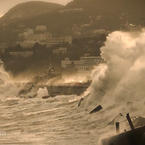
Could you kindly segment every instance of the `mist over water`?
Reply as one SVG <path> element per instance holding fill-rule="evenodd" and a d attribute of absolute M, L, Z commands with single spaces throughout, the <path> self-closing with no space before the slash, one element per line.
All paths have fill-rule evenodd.
<path fill-rule="evenodd" d="M 126 113 L 131 113 L 131 116 L 144 116 L 145 94 L 145 31 L 144 29 L 139 32 L 123 32 L 117 31 L 108 35 L 105 45 L 101 49 L 103 57 L 107 63 L 96 66 L 92 73 L 92 84 L 84 94 L 84 101 L 79 108 L 78 103 L 82 96 L 70 95 L 72 96 L 58 96 L 54 98 L 49 98 L 45 100 L 41 98 L 43 95 L 47 95 L 47 88 L 39 88 L 31 90 L 31 94 L 38 94 L 35 98 L 28 99 L 19 97 L 19 91 L 22 89 L 26 90 L 25 81 L 14 81 L 2 67 L 0 69 L 0 114 L 0 144 L 15 144 L 23 145 L 21 144 L 34 145 L 76 145 L 74 144 L 83 145 L 99 145 L 100 139 L 115 134 L 114 121 L 121 121 L 121 127 L 122 131 L 128 127 L 124 121 Z M 103 106 L 103 110 L 90 116 L 89 111 L 99 104 Z M 75 77 L 70 78 L 64 77 L 63 81 L 67 83 L 78 80 L 79 76 Z M 85 78 L 81 77 L 81 81 L 85 81 Z M 118 116 L 121 112 L 124 116 Z"/>
<path fill-rule="evenodd" d="M 24 81 L 20 81 L 18 82 L 13 80 L 9 73 L 5 71 L 4 66 L 3 68 L 3 64 L 1 64 L 0 67 L 0 99 L 4 99 L 16 97 L 18 94 L 19 90 L 23 88 L 24 84 L 23 86 Z"/>

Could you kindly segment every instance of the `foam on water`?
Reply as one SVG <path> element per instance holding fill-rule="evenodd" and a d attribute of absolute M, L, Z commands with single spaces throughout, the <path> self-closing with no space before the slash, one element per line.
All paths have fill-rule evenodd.
<path fill-rule="evenodd" d="M 23 144 L 30 145 L 73 145 L 77 144 L 81 145 L 96 144 L 97 140 L 94 126 L 97 126 L 96 119 L 95 117 L 91 117 L 83 108 L 78 108 L 78 102 L 81 96 L 58 96 L 54 98 L 50 98 L 45 100 L 41 99 L 43 95 L 48 95 L 46 88 L 30 89 L 34 84 L 29 83 L 17 82 L 13 80 L 5 70 L 1 66 L 0 72 L 1 70 L 1 76 L 2 84 L 0 88 L 1 93 L 0 98 L 0 144 L 10 144 L 17 145 L 15 144 L 21 145 Z M 23 92 L 27 91 L 26 96 L 31 94 L 31 95 L 36 93 L 37 97 L 29 99 L 24 97 L 19 96 L 19 91 Z"/>

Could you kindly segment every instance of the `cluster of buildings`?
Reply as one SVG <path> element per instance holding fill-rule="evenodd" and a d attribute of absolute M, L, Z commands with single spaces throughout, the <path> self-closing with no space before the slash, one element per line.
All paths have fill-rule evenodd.
<path fill-rule="evenodd" d="M 48 32 L 47 30 L 47 26 L 43 25 L 39 25 L 34 29 L 30 29 L 32 28 L 27 29 L 22 33 L 19 34 L 19 41 L 17 41 L 17 45 L 18 44 L 23 47 L 25 48 L 32 47 L 36 43 L 38 43 L 42 45 L 46 45 L 48 47 L 55 45 L 67 43 L 70 44 L 72 44 L 72 37 L 70 36 L 55 36 Z"/>
<path fill-rule="evenodd" d="M 66 69 L 71 68 L 77 70 L 77 72 L 87 72 L 93 69 L 94 67 L 94 66 L 98 65 L 105 62 L 104 61 L 101 57 L 102 56 L 83 56 L 85 57 L 81 57 L 80 60 L 71 60 L 68 58 L 64 58 L 66 59 L 61 61 L 61 66 L 62 68 L 68 70 Z"/>
<path fill-rule="evenodd" d="M 15 57 L 26 58 L 31 57 L 35 55 L 36 53 L 37 52 L 33 49 L 27 48 L 24 49 L 20 48 L 21 49 L 10 49 L 6 51 L 6 54 L 9 56 L 14 57 L 17 58 Z M 52 55 L 56 56 L 60 55 L 58 56 L 66 56 L 68 50 L 67 47 L 60 47 L 62 46 L 54 48 L 52 50 Z M 37 51 L 38 54 L 40 52 L 45 54 L 48 53 L 43 50 L 42 52 L 41 47 L 38 53 Z"/>
<path fill-rule="evenodd" d="M 104 60 L 100 57 L 102 56 L 89 56 L 89 54 L 86 54 L 83 56 L 78 60 L 71 60 L 68 56 L 67 54 L 69 54 L 68 51 L 69 51 L 67 46 L 73 45 L 72 44 L 72 37 L 70 36 L 55 36 L 50 33 L 47 31 L 47 27 L 44 25 L 40 25 L 32 29 L 26 29 L 23 33 L 19 34 L 19 41 L 17 41 L 17 45 L 14 47 L 6 49 L 5 53 L 7 57 L 8 58 L 12 57 L 13 58 L 27 58 L 35 58 L 38 56 L 42 56 L 43 58 L 44 53 L 46 58 L 45 59 L 51 55 L 54 56 L 62 56 L 58 58 L 60 66 L 63 70 L 74 70 L 78 72 L 88 72 L 94 68 L 94 66 L 95 66 L 101 63 L 104 63 Z M 36 43 L 39 44 L 38 47 L 33 47 Z M 102 33 L 103 30 L 100 30 L 99 33 Z M 4 45 L 3 43 L 2 47 Z M 68 44 L 70 45 L 65 45 Z M 36 55 L 39 54 L 41 55 Z M 45 54 L 50 54 L 48 55 Z"/>

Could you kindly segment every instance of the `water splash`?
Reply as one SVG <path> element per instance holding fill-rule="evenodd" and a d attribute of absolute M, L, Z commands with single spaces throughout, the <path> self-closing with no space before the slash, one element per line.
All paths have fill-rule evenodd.
<path fill-rule="evenodd" d="M 137 32 L 125 32 L 117 31 L 110 34 L 108 36 L 104 46 L 101 48 L 102 56 L 105 60 L 106 64 L 101 65 L 97 66 L 93 73 L 93 79 L 92 83 L 90 87 L 87 91 L 89 95 L 85 99 L 84 103 L 86 108 L 91 108 L 97 105 L 101 104 L 104 109 L 101 114 L 99 114 L 103 121 L 108 121 L 108 122 L 114 118 L 120 113 L 124 115 L 129 112 L 133 116 L 144 116 L 145 112 L 145 88 L 144 90 L 145 84 L 145 29 L 141 30 L 143 31 Z M 108 128 L 106 127 L 101 135 L 102 138 L 107 131 L 110 135 L 110 127 Z"/>
<path fill-rule="evenodd" d="M 137 113 L 141 112 L 141 107 L 144 107 L 145 100 L 144 95 L 145 97 L 144 85 L 145 87 L 145 80 L 144 82 L 145 74 L 145 30 L 142 30 L 142 32 L 123 32 L 117 31 L 112 33 L 107 37 L 107 41 L 105 42 L 105 46 L 101 48 L 102 53 L 102 57 L 106 60 L 107 63 L 105 65 L 101 65 L 97 67 L 96 68 L 93 75 L 94 80 L 90 88 L 89 88 L 91 95 L 90 94 L 87 103 L 87 105 L 93 104 L 95 99 L 96 103 L 103 103 L 106 108 L 111 105 L 113 105 L 117 106 L 119 112 L 118 113 L 121 111 L 137 112 Z M 130 104 L 132 105 L 127 105 Z"/>

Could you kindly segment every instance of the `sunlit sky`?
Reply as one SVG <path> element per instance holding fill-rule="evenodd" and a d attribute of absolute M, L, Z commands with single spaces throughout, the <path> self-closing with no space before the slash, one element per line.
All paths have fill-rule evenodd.
<path fill-rule="evenodd" d="M 17 4 L 19 3 L 31 1 L 43 1 L 57 3 L 65 5 L 66 4 L 72 0 L 0 0 L 0 17 L 4 15 L 9 9 L 13 7 Z"/>

